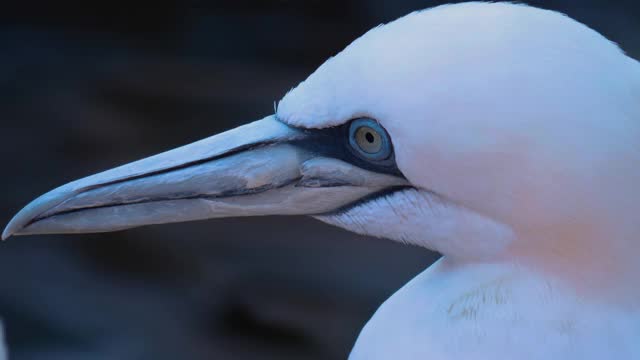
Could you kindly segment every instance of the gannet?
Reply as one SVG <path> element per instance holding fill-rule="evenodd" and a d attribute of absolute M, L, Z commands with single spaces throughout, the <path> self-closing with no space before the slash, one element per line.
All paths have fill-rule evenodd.
<path fill-rule="evenodd" d="M 417 11 L 366 33 L 324 64 L 279 101 L 275 114 L 204 140 L 66 184 L 38 198 L 18 213 L 5 228 L 3 239 L 15 234 L 76 233 L 120 230 L 143 225 L 234 216 L 305 214 L 358 233 L 381 237 L 438 251 L 444 256 L 387 300 L 362 330 L 351 353 L 351 360 L 402 359 L 640 359 L 640 244 L 638 240 L 640 200 L 640 66 L 605 37 L 562 14 L 520 4 L 472 2 Z"/>

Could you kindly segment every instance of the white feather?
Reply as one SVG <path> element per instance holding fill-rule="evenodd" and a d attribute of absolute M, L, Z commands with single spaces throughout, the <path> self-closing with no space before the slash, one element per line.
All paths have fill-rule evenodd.
<path fill-rule="evenodd" d="M 373 117 L 385 127 L 392 139 L 399 168 L 417 190 L 400 192 L 322 220 L 359 232 L 424 246 L 442 252 L 445 259 L 422 274 L 385 303 L 363 331 L 352 354 L 352 359 L 640 359 L 640 287 L 636 278 L 640 272 L 640 220 L 640 191 L 640 65 L 595 31 L 559 13 L 516 4 L 472 2 L 412 13 L 387 25 L 374 28 L 327 62 L 280 101 L 276 117 L 292 125 L 313 128 L 333 126 L 361 116 Z"/>

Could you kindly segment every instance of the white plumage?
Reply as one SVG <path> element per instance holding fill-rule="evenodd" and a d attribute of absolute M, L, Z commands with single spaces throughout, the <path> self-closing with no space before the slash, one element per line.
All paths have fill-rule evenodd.
<path fill-rule="evenodd" d="M 640 171 L 640 65 L 600 34 L 559 13 L 514 4 L 477 2 L 444 6 L 414 13 L 368 32 L 322 66 L 280 102 L 277 115 L 291 125 L 315 128 L 338 124 L 360 114 L 374 117 L 388 130 L 394 142 L 398 166 L 417 189 L 370 202 L 341 215 L 320 219 L 357 232 L 417 244 L 443 253 L 444 258 L 404 287 L 382 306 L 361 334 L 350 359 L 640 359 L 640 307 L 638 223 Z"/>

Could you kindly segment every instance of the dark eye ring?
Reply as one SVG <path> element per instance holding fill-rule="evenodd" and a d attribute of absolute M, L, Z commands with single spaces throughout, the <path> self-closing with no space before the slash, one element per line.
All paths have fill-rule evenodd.
<path fill-rule="evenodd" d="M 352 121 L 349 127 L 349 145 L 355 153 L 366 160 L 379 161 L 388 159 L 392 153 L 392 147 L 390 139 L 387 133 L 377 121 L 367 118 L 360 118 Z"/>

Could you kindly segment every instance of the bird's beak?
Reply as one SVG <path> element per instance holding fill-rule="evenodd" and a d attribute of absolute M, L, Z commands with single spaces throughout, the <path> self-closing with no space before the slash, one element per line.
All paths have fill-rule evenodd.
<path fill-rule="evenodd" d="M 314 215 L 332 212 L 370 195 L 390 188 L 407 185 L 402 176 L 368 171 L 332 156 L 325 150 L 336 140 L 310 131 L 293 128 L 270 116 L 263 119 L 179 148 L 69 183 L 45 194 L 30 203 L 11 220 L 2 234 L 3 239 L 13 235 L 56 233 L 73 233 L 113 231 L 145 225 L 235 216 L 306 214 Z"/>

